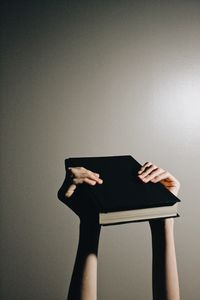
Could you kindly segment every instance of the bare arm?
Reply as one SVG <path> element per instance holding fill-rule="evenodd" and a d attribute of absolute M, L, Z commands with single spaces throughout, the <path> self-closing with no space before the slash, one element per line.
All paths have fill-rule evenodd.
<path fill-rule="evenodd" d="M 152 220 L 149 222 L 150 224 L 152 240 L 152 275 L 153 297 L 154 300 L 179 300 L 180 296 L 178 274 L 176 258 L 174 236 L 174 218 L 168 218 L 166 219 L 162 219 Z M 145 183 L 150 181 L 155 183 L 158 182 L 162 183 L 166 188 L 176 195 L 177 195 L 180 188 L 180 184 L 178 180 L 172 175 L 164 170 L 148 162 L 143 166 L 139 172 L 139 178 Z"/>

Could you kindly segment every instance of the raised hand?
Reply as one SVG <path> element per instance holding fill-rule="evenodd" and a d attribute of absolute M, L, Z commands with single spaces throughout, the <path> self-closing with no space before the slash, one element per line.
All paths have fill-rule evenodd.
<path fill-rule="evenodd" d="M 86 183 L 91 185 L 95 185 L 96 183 L 101 184 L 103 183 L 103 181 L 100 177 L 99 179 L 99 174 L 87 169 L 83 167 L 68 167 L 68 177 L 69 175 L 71 179 L 71 183 L 65 193 L 66 197 L 71 197 L 75 190 L 77 185 L 79 184 Z"/>
<path fill-rule="evenodd" d="M 102 184 L 103 180 L 101 179 L 99 174 L 87 169 L 83 167 L 68 167 L 64 181 L 57 194 L 58 198 L 63 202 L 78 215 L 81 221 L 84 221 L 84 223 L 94 223 L 92 224 L 98 223 L 98 215 L 94 203 L 90 203 L 88 199 L 84 199 L 81 195 L 80 197 L 79 191 L 76 191 L 78 185 L 83 184 L 88 184 L 93 186 L 97 184 Z"/>
<path fill-rule="evenodd" d="M 154 164 L 150 162 L 146 162 L 141 168 L 138 172 L 138 176 L 142 181 L 146 183 L 150 181 L 154 183 L 160 182 L 162 184 L 171 192 L 176 196 L 177 196 L 180 188 L 180 182 L 171 174 L 167 171 L 163 170 L 162 168 L 158 167 Z"/>

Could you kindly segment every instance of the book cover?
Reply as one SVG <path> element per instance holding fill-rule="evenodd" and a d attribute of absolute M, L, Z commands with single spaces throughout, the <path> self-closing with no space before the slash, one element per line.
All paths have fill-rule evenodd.
<path fill-rule="evenodd" d="M 108 213 L 129 211 L 129 216 L 131 211 L 136 210 L 136 214 L 140 209 L 146 209 L 171 206 L 180 201 L 180 199 L 178 198 L 169 191 L 160 183 L 154 183 L 150 182 L 146 183 L 142 182 L 137 176 L 138 171 L 142 165 L 130 155 L 121 155 L 119 156 L 84 157 L 73 157 L 65 159 L 65 168 L 67 172 L 68 167 L 79 167 L 81 166 L 94 172 L 98 172 L 103 180 L 103 184 L 97 184 L 94 186 L 84 183 L 78 185 L 73 195 L 68 199 L 64 194 L 64 190 L 66 193 L 67 183 L 67 177 L 58 193 L 58 198 L 76 212 L 84 211 L 87 216 L 87 211 L 92 210 L 96 213 L 102 214 L 106 217 Z M 123 221 L 120 217 L 119 221 Z M 117 219 L 115 221 L 117 224 Z"/>

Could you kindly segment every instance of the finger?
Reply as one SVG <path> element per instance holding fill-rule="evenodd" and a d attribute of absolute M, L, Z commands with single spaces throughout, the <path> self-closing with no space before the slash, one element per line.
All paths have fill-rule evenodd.
<path fill-rule="evenodd" d="M 98 177 L 101 176 L 97 173 L 95 173 L 89 170 L 87 170 L 87 176 L 86 177 L 92 180 L 94 180 L 101 184 L 103 181 L 101 178 Z M 96 175 L 97 174 L 99 175 Z"/>
<path fill-rule="evenodd" d="M 169 173 L 166 171 L 164 171 L 164 172 L 154 178 L 153 182 L 156 183 L 160 181 L 168 178 L 169 177 Z"/>
<path fill-rule="evenodd" d="M 144 178 L 150 174 L 153 172 L 151 171 L 158 169 L 157 166 L 153 165 L 152 165 L 148 167 L 140 174 L 139 173 L 139 177 Z"/>
<path fill-rule="evenodd" d="M 73 180 L 75 184 L 83 184 L 84 182 L 90 184 L 91 185 L 95 185 L 96 183 L 96 181 L 94 180 L 92 180 L 86 177 L 82 177 L 84 178 L 76 178 Z"/>
<path fill-rule="evenodd" d="M 70 185 L 70 186 L 67 191 L 66 190 L 65 196 L 69 198 L 70 196 L 71 198 L 71 196 L 75 190 L 76 189 L 76 185 L 74 184 Z"/>
<path fill-rule="evenodd" d="M 100 175 L 97 173 L 95 173 L 83 167 L 68 167 L 69 173 L 70 173 L 72 177 L 81 178 L 90 177 L 92 179 L 96 180 L 98 179 Z"/>
<path fill-rule="evenodd" d="M 86 177 L 85 179 L 84 177 L 84 182 L 88 183 L 89 184 L 94 185 L 98 182 L 95 180 L 93 180 Z"/>
<path fill-rule="evenodd" d="M 138 172 L 140 175 L 145 169 L 145 168 L 150 166 L 153 164 L 151 162 L 147 162 L 142 166 L 141 166 L 140 170 Z"/>
<path fill-rule="evenodd" d="M 103 183 L 103 180 L 99 178 L 94 175 L 90 174 L 91 175 L 86 174 L 86 175 L 76 178 L 81 180 L 77 182 L 80 183 L 82 183 L 83 182 L 85 178 L 87 178 L 92 181 L 96 181 L 94 182 L 101 184 Z"/>
<path fill-rule="evenodd" d="M 79 178 L 75 178 L 74 177 L 73 182 L 75 185 L 80 184 L 82 184 L 84 182 L 84 178 L 86 177 L 77 177 Z"/>
<path fill-rule="evenodd" d="M 154 179 L 158 176 L 165 172 L 163 169 L 159 168 L 155 169 L 153 170 L 155 171 L 153 171 L 145 177 L 143 178 L 142 178 L 145 182 L 149 182 L 150 181 L 154 182 Z"/>
<path fill-rule="evenodd" d="M 99 178 L 99 173 L 92 172 L 92 171 L 87 169 L 83 167 L 68 167 L 68 169 L 70 173 L 72 178 L 77 179 L 83 179 L 79 181 L 75 180 L 74 182 L 77 184 L 78 183 L 82 183 L 84 178 L 86 178 L 86 177 L 101 184 L 103 183 L 103 180 Z"/>

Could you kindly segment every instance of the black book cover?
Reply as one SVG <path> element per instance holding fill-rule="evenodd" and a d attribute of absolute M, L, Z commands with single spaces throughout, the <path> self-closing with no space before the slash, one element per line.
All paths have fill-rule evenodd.
<path fill-rule="evenodd" d="M 99 213 L 113 212 L 125 210 L 129 210 L 171 205 L 181 200 L 178 198 L 169 191 L 160 183 L 154 183 L 150 182 L 146 183 L 142 182 L 137 176 L 139 170 L 142 165 L 134 159 L 131 155 L 121 155 L 119 156 L 86 157 L 73 157 L 65 159 L 65 168 L 67 172 L 68 167 L 80 167 L 82 166 L 92 171 L 100 174 L 100 178 L 103 179 L 103 184 L 97 184 L 93 186 L 85 183 L 77 185 L 76 189 L 72 196 L 68 199 L 64 194 L 66 191 L 68 180 L 67 175 L 62 186 L 58 192 L 58 198 L 63 202 L 74 210 L 74 205 L 76 206 L 75 211 L 82 209 L 88 210 L 88 207 L 95 209 Z"/>

